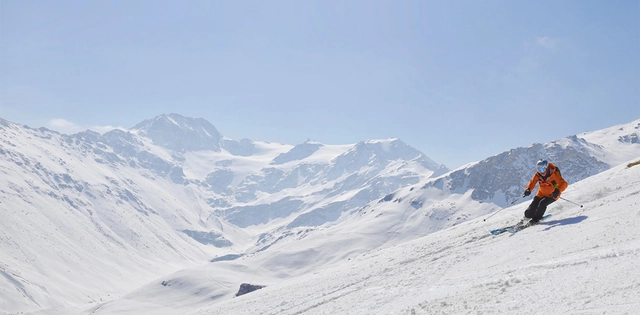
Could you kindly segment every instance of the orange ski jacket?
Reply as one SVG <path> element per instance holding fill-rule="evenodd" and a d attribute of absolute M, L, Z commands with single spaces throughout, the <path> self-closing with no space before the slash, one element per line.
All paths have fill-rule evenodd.
<path fill-rule="evenodd" d="M 526 188 L 527 190 L 532 191 L 535 187 L 537 183 L 540 183 L 536 196 L 541 198 L 546 197 L 550 197 L 554 190 L 557 189 L 562 193 L 568 186 L 568 184 L 565 179 L 561 176 L 560 170 L 552 163 L 549 163 L 547 171 L 543 174 L 536 172 L 533 177 L 530 181 Z M 556 200 L 560 197 L 560 193 L 556 199 Z"/>

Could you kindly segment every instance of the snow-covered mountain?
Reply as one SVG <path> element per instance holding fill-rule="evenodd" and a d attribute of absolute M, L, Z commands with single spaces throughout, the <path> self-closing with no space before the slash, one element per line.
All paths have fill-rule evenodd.
<path fill-rule="evenodd" d="M 153 119 L 145 120 L 132 128 L 139 134 L 151 139 L 153 143 L 157 145 L 173 151 L 181 152 L 190 151 L 211 150 L 216 152 L 220 151 L 222 136 L 212 124 L 201 118 L 196 119 L 174 114 L 162 115 Z"/>
<path fill-rule="evenodd" d="M 532 167 L 538 159 L 543 158 L 550 160 L 560 168 L 563 176 L 570 184 L 603 171 L 638 156 L 640 125 L 640 119 L 631 123 L 612 127 L 598 131 L 580 134 L 543 144 L 536 144 L 523 148 L 516 148 L 478 162 L 469 164 L 435 180 L 427 182 L 422 188 L 434 188 L 448 193 L 461 194 L 471 191 L 471 199 L 481 202 L 491 202 L 503 207 L 522 194 L 523 188 L 533 175 Z"/>
<path fill-rule="evenodd" d="M 363 141 L 354 145 L 326 145 L 310 141 L 296 146 L 224 138 L 207 121 L 170 114 L 146 121 L 129 130 L 113 130 L 102 135 L 90 131 L 68 136 L 42 128 L 34 129 L 0 120 L 0 208 L 5 219 L 0 221 L 1 288 L 0 309 L 13 312 L 52 308 L 104 300 L 115 294 L 126 292 L 159 275 L 230 252 L 242 253 L 251 248 L 263 248 L 255 242 L 290 233 L 286 226 L 320 225 L 335 220 L 345 213 L 408 184 L 414 184 L 446 169 L 397 139 Z"/>
<path fill-rule="evenodd" d="M 145 312 L 139 301 L 144 299 L 157 306 L 172 303 L 167 314 L 184 313 L 192 307 L 223 301 L 237 291 L 241 281 L 268 285 L 318 271 L 378 248 L 398 244 L 461 223 L 498 209 L 521 194 L 525 183 L 532 175 L 531 167 L 539 157 L 548 157 L 559 166 L 571 184 L 640 155 L 639 133 L 640 121 L 524 148 L 518 148 L 450 172 L 398 139 L 368 140 L 352 145 L 329 145 L 311 141 L 295 145 L 226 139 L 208 121 L 171 114 L 144 121 L 129 130 L 114 130 L 102 135 L 89 131 L 67 136 L 44 129 L 32 129 L 0 119 L 0 211 L 5 219 L 0 224 L 0 312 L 24 312 L 43 310 L 48 314 L 114 313 L 117 308 L 134 313 Z"/>

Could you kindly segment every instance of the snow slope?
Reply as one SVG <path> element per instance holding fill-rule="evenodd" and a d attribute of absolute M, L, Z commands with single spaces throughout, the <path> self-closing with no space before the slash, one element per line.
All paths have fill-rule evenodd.
<path fill-rule="evenodd" d="M 191 151 L 186 148 L 212 147 L 209 137 L 217 131 L 200 123 L 187 126 L 172 118 L 167 125 L 196 132 L 200 140 L 180 147 L 182 151 L 172 151 L 153 143 L 167 144 L 164 129 L 156 129 L 154 139 L 136 136 L 136 132 L 114 131 L 103 135 L 87 132 L 68 137 L 43 129 L 31 129 L 0 120 L 0 209 L 4 219 L 0 223 L 0 314 L 21 312 L 39 314 L 145 314 L 182 314 L 230 302 L 241 283 L 265 285 L 271 288 L 299 282 L 311 275 L 374 255 L 380 248 L 391 248 L 444 229 L 466 226 L 468 220 L 487 215 L 522 191 L 521 181 L 529 178 L 531 162 L 547 153 L 563 165 L 563 173 L 577 180 L 606 169 L 626 158 L 640 156 L 639 120 L 619 126 L 502 153 L 435 178 L 440 170 L 423 155 L 397 139 L 371 140 L 348 146 L 326 145 L 310 141 L 295 146 L 225 139 L 218 150 Z M 560 201 L 551 207 L 559 212 L 573 205 Z M 526 204 L 511 208 L 517 210 L 510 219 L 519 218 Z M 490 219 L 497 224 L 510 210 L 506 210 Z M 582 198 L 586 201 L 602 197 L 603 191 Z M 573 183 L 563 197 L 572 199 L 581 195 L 572 195 Z"/>
<path fill-rule="evenodd" d="M 402 245 L 361 255 L 336 267 L 316 272 L 290 282 L 278 283 L 248 295 L 228 300 L 198 314 L 410 314 L 513 313 L 530 314 L 595 313 L 634 314 L 640 306 L 638 295 L 640 291 L 640 228 L 640 166 L 629 168 L 623 165 L 569 187 L 565 195 L 582 204 L 584 208 L 561 202 L 549 207 L 554 219 L 513 235 L 492 236 L 487 233 L 491 228 L 512 222 L 519 218 L 519 209 L 508 209 L 485 222 L 474 220 Z"/>
<path fill-rule="evenodd" d="M 548 221 L 515 234 L 489 235 L 490 230 L 519 220 L 523 206 L 508 207 L 485 222 L 479 218 L 407 242 L 335 259 L 327 252 L 310 250 L 303 255 L 286 257 L 286 252 L 280 252 L 281 260 L 276 264 L 268 264 L 274 258 L 268 254 L 245 257 L 238 261 L 213 263 L 159 279 L 114 302 L 104 304 L 92 314 L 196 314 L 203 315 L 226 314 L 562 314 L 635 314 L 640 305 L 637 293 L 640 289 L 640 202 L 640 165 L 628 168 L 626 163 L 570 186 L 563 196 L 584 208 L 562 200 L 551 205 L 547 211 L 553 215 Z M 242 296 L 221 295 L 221 287 L 236 286 L 243 282 L 249 282 L 267 287 Z M 355 246 L 373 236 L 350 235 L 348 226 L 335 238 L 344 240 L 343 245 Z M 334 264 L 299 271 L 297 260 L 334 260 Z M 299 274 L 287 278 L 278 274 Z"/>

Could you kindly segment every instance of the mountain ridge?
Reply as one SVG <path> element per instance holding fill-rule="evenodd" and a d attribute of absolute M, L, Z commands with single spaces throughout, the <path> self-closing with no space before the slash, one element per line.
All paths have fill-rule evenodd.
<path fill-rule="evenodd" d="M 43 128 L 33 129 L 3 120 L 0 126 L 0 171 L 3 175 L 0 203 L 4 215 L 12 218 L 2 222 L 2 238 L 11 241 L 2 243 L 3 271 L 8 276 L 0 279 L 3 288 L 13 288 L 26 294 L 15 294 L 5 290 L 0 296 L 0 309 L 17 310 L 32 310 L 105 299 L 105 293 L 131 289 L 155 276 L 182 268 L 196 261 L 205 261 L 229 251 L 240 252 L 251 247 L 258 232 L 246 232 L 214 213 L 218 209 L 228 208 L 241 191 L 247 195 L 244 202 L 255 203 L 264 197 L 264 187 L 275 187 L 279 194 L 286 194 L 287 186 L 268 186 L 281 181 L 287 177 L 268 176 L 269 164 L 275 157 L 290 150 L 292 146 L 249 141 L 238 141 L 220 138 L 221 143 L 237 143 L 251 148 L 251 154 L 236 155 L 225 150 L 186 150 L 184 144 L 173 151 L 154 144 L 154 140 L 143 136 L 136 130 L 113 130 L 103 134 L 87 131 L 72 135 L 65 135 Z M 346 152 L 353 145 L 326 145 L 317 153 L 323 153 L 298 170 L 299 175 L 307 171 L 309 179 L 313 178 L 314 165 L 328 166 L 331 159 Z M 216 160 L 211 166 L 218 171 L 202 173 L 197 178 L 189 177 L 194 172 L 188 167 L 198 164 L 188 160 L 199 154 L 199 161 Z M 337 181 L 317 183 L 316 200 L 338 188 L 332 188 Z M 114 275 L 97 282 L 86 276 L 96 271 Z M 63 262 L 65 254 L 81 263 L 68 270 Z M 69 279 L 63 287 L 53 286 L 52 280 L 66 274 Z M 111 257 L 96 269 L 90 263 L 92 257 Z M 266 207 L 276 207 L 281 197 L 275 197 Z M 120 272 L 118 266 L 131 265 L 130 271 Z M 229 184 L 214 187 L 226 176 Z M 42 266 L 48 263 L 56 265 L 45 272 Z M 21 267 L 18 261 L 30 261 Z M 265 231 L 278 228 L 265 226 Z"/>
<path fill-rule="evenodd" d="M 43 128 L 31 129 L 0 119 L 0 167 L 1 177 L 0 206 L 7 220 L 2 222 L 2 255 L 3 289 L 0 299 L 0 309 L 35 310 L 108 299 L 104 292 L 127 292 L 158 277 L 216 257 L 233 257 L 237 261 L 276 250 L 281 252 L 270 261 L 272 265 L 295 256 L 299 270 L 287 272 L 294 275 L 382 246 L 389 246 L 456 225 L 490 212 L 519 196 L 537 158 L 544 156 L 557 163 L 572 183 L 607 169 L 630 156 L 640 156 L 640 146 L 637 142 L 640 120 L 543 144 L 514 149 L 448 172 L 424 155 L 398 139 L 367 140 L 351 145 L 330 145 L 309 141 L 297 146 L 218 137 L 219 150 L 190 150 L 208 142 L 176 146 L 176 151 L 159 145 L 136 130 L 115 130 L 103 134 L 87 131 L 72 135 L 64 135 Z M 323 244 L 317 242 L 341 226 L 350 226 L 351 235 Z M 322 257 L 326 251 L 336 251 L 329 244 L 340 244 L 347 252 L 336 252 L 329 261 L 312 262 L 312 257 Z M 66 268 L 65 257 L 76 257 L 73 270 Z M 95 257 L 110 257 L 94 266 L 88 263 Z M 64 275 L 69 277 L 62 288 L 54 280 Z M 203 129 L 187 128 L 206 138 Z M 373 240 L 357 246 L 363 235 Z M 45 271 L 45 257 L 55 266 Z M 97 273 L 118 275 L 103 280 Z M 231 143 L 237 144 L 231 152 L 225 148 Z M 132 266 L 123 271 L 120 266 Z"/>

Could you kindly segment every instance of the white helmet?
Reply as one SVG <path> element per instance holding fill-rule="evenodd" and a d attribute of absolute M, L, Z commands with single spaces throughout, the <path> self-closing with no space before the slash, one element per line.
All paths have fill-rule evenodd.
<path fill-rule="evenodd" d="M 547 160 L 541 159 L 536 163 L 536 169 L 538 173 L 542 173 L 546 172 L 547 169 L 549 164 Z"/>

